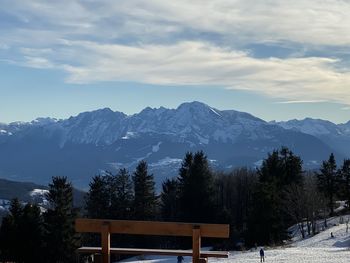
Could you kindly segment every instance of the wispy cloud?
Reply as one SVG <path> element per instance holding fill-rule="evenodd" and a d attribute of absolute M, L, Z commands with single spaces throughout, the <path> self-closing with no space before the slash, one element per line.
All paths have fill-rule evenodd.
<path fill-rule="evenodd" d="M 318 103 L 327 102 L 324 100 L 290 100 L 288 101 L 279 101 L 275 103 L 280 104 L 296 104 L 311 103 Z"/>
<path fill-rule="evenodd" d="M 289 1 L 217 0 L 169 1 L 155 0 L 151 1 L 131 0 L 114 1 L 110 0 L 92 1 L 65 0 L 52 2 L 42 1 L 31 1 L 5 0 L 0 11 L 12 19 L 5 21 L 8 26 L 0 28 L 0 42 L 6 49 L 0 48 L 2 60 L 15 61 L 21 65 L 38 68 L 53 68 L 67 72 L 67 81 L 74 83 L 87 83 L 101 81 L 131 81 L 163 85 L 207 85 L 254 91 L 278 99 L 282 103 L 308 103 L 328 101 L 350 104 L 350 66 L 341 56 L 349 51 L 347 47 L 350 43 L 350 1 L 301 0 Z M 254 55 L 249 46 L 253 44 L 273 45 L 279 47 L 295 45 L 295 51 L 284 58 L 270 57 L 260 58 Z M 311 54 L 306 56 L 305 49 Z"/>
<path fill-rule="evenodd" d="M 79 37 L 93 36 L 99 39 L 107 40 L 133 37 L 146 41 L 156 41 L 165 36 L 154 33 L 162 33 L 171 40 L 174 32 L 182 32 L 180 38 L 188 36 L 188 33 L 194 31 L 199 38 L 202 33 L 215 33 L 234 42 L 251 42 L 274 43 L 287 41 L 311 45 L 344 46 L 350 44 L 350 16 L 350 2 L 333 0 L 301 0 L 289 1 L 273 0 L 265 1 L 243 0 L 179 0 L 170 2 L 159 0 L 120 0 L 116 2 L 112 0 L 90 1 L 69 0 L 53 1 L 35 1 L 3 0 L 2 11 L 15 17 L 18 21 L 17 26 L 34 29 L 50 29 L 70 36 Z"/>

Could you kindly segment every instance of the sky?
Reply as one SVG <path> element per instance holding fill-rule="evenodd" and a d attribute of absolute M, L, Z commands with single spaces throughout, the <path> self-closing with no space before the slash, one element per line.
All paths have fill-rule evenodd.
<path fill-rule="evenodd" d="M 220 110 L 231 109 L 248 112 L 267 121 L 274 120 L 302 119 L 308 117 L 325 119 L 338 123 L 350 121 L 350 1 L 344 0 L 260 0 L 178 0 L 174 1 L 154 0 L 83 0 L 38 1 L 0 0 L 0 122 L 29 121 L 39 117 L 65 118 L 83 112 L 106 107 L 129 114 L 137 113 L 147 106 L 175 108 L 183 102 L 200 101 Z"/>

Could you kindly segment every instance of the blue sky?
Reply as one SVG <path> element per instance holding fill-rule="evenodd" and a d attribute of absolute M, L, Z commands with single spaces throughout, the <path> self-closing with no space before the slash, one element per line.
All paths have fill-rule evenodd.
<path fill-rule="evenodd" d="M 197 100 L 219 109 L 234 109 L 249 112 L 266 120 L 283 120 L 310 117 L 327 119 L 337 123 L 350 121 L 350 1 L 298 0 L 293 1 L 211 0 L 144 1 L 138 0 L 93 0 L 29 1 L 3 0 L 0 9 L 0 122 L 26 121 L 45 116 L 65 118 L 83 111 L 107 107 L 130 114 L 135 113 L 147 106 L 156 107 L 162 106 L 174 108 L 183 102 Z"/>

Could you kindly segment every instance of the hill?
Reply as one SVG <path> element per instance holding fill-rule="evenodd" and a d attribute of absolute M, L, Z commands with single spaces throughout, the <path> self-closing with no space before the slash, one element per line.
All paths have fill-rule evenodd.
<path fill-rule="evenodd" d="M 48 191 L 48 187 L 29 182 L 20 182 L 12 181 L 4 179 L 0 179 L 0 199 L 2 203 L 3 208 L 6 209 L 8 208 L 9 201 L 14 198 L 18 198 L 21 202 L 32 202 L 37 203 L 43 206 L 47 205 L 47 203 L 45 195 Z M 85 193 L 79 190 L 74 189 L 73 196 L 74 194 L 74 204 L 80 207 L 83 205 Z"/>

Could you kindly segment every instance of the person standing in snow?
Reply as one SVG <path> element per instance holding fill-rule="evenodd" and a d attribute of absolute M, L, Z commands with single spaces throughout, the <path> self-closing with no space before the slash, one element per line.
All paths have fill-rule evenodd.
<path fill-rule="evenodd" d="M 265 261 L 264 256 L 264 251 L 262 247 L 260 250 L 260 262 L 264 262 Z"/>
<path fill-rule="evenodd" d="M 183 259 L 184 260 L 183 256 L 180 256 L 180 254 L 177 258 L 177 263 L 182 263 Z"/>

